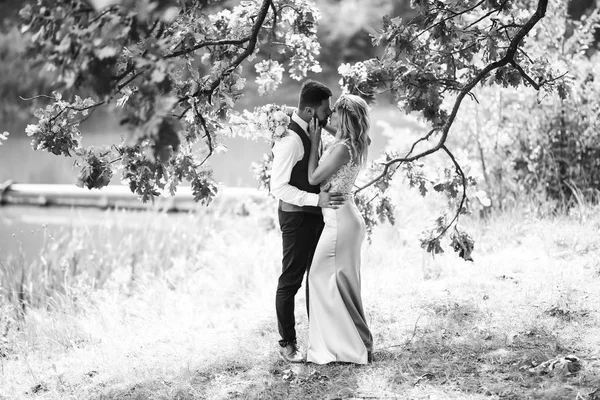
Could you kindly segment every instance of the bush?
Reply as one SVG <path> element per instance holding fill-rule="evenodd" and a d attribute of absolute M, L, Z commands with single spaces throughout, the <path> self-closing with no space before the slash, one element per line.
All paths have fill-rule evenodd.
<path fill-rule="evenodd" d="M 548 58 L 554 67 L 556 76 L 565 74 L 570 82 L 569 88 L 558 86 L 553 89 L 559 95 L 547 93 L 543 88 L 538 92 L 534 88 L 484 87 L 474 92 L 476 100 L 465 104 L 453 129 L 461 133 L 454 136 L 455 144 L 466 149 L 479 170 L 484 185 L 496 206 L 503 207 L 515 202 L 524 194 L 542 201 L 550 200 L 568 206 L 582 195 L 588 200 L 597 201 L 600 190 L 600 140 L 597 134 L 598 122 L 597 114 L 600 109 L 600 83 L 596 77 L 600 71 L 597 66 L 600 59 L 593 47 L 595 42 L 594 33 L 600 17 L 597 9 L 581 21 L 572 21 L 567 14 L 567 5 L 554 2 L 538 31 L 536 38 L 527 44 L 527 52 L 535 59 Z M 534 82 L 544 81 L 545 76 L 531 76 Z"/>

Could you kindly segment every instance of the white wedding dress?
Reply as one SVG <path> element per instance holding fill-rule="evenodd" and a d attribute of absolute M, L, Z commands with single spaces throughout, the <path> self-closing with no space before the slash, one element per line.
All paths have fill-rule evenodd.
<path fill-rule="evenodd" d="M 308 277 L 309 303 L 309 333 L 307 361 L 319 364 L 334 362 L 346 362 L 366 365 L 368 351 L 372 351 L 372 336 L 368 327 L 362 306 L 360 269 L 361 259 L 361 246 L 365 237 L 365 223 L 353 199 L 349 197 L 342 207 L 335 209 L 326 208 L 322 209 L 325 226 L 318 243 Z M 321 183 L 321 187 L 331 183 L 331 192 L 350 193 L 361 167 L 353 162 L 349 144 L 339 140 L 329 147 L 320 158 L 320 163 L 336 145 L 345 145 L 350 153 L 351 159 L 325 181 Z"/>

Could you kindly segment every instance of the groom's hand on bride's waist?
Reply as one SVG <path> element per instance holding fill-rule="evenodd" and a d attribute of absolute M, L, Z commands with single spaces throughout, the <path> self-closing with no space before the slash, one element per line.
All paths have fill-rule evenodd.
<path fill-rule="evenodd" d="M 319 194 L 318 206 L 322 208 L 329 208 L 336 209 L 343 205 L 346 200 L 344 194 L 339 192 L 329 192 L 329 187 L 322 190 Z"/>

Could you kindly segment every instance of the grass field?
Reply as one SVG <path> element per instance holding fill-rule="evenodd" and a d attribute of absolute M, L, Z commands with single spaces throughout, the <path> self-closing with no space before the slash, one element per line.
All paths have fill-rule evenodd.
<path fill-rule="evenodd" d="M 280 260 L 280 238 L 272 203 L 240 205 L 171 219 L 168 215 L 147 213 L 148 223 L 136 229 L 126 228 L 119 212 L 107 211 L 105 223 L 95 228 L 75 227 L 46 239 L 36 264 L 22 266 L 17 256 L 0 260 L 0 399 L 502 399 L 600 399 L 600 245 L 598 208 L 581 207 L 566 215 L 542 217 L 524 207 L 491 216 L 489 220 L 464 220 L 476 240 L 473 264 L 446 253 L 434 259 L 423 254 L 416 239 L 431 205 L 418 201 L 410 191 L 398 189 L 397 225 L 377 228 L 371 245 L 363 246 L 363 300 L 375 341 L 375 362 L 367 366 L 287 364 L 278 359 L 274 295 Z M 307 325 L 303 293 L 296 298 L 300 344 L 305 345 Z M 24 313 L 14 290 L 19 286 L 24 294 Z"/>

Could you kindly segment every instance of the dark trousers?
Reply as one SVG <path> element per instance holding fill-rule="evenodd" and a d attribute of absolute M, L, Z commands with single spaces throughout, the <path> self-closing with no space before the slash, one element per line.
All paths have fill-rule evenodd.
<path fill-rule="evenodd" d="M 309 270 L 318 241 L 324 226 L 323 220 L 321 215 L 304 212 L 286 212 L 279 210 L 278 214 L 282 235 L 283 253 L 282 272 L 279 278 L 276 294 L 276 311 L 278 322 L 278 327 L 281 339 L 278 343 L 282 346 L 296 342 L 295 319 L 295 295 L 301 286 L 304 275 Z M 308 312 L 308 279 L 306 285 L 306 304 Z"/>

